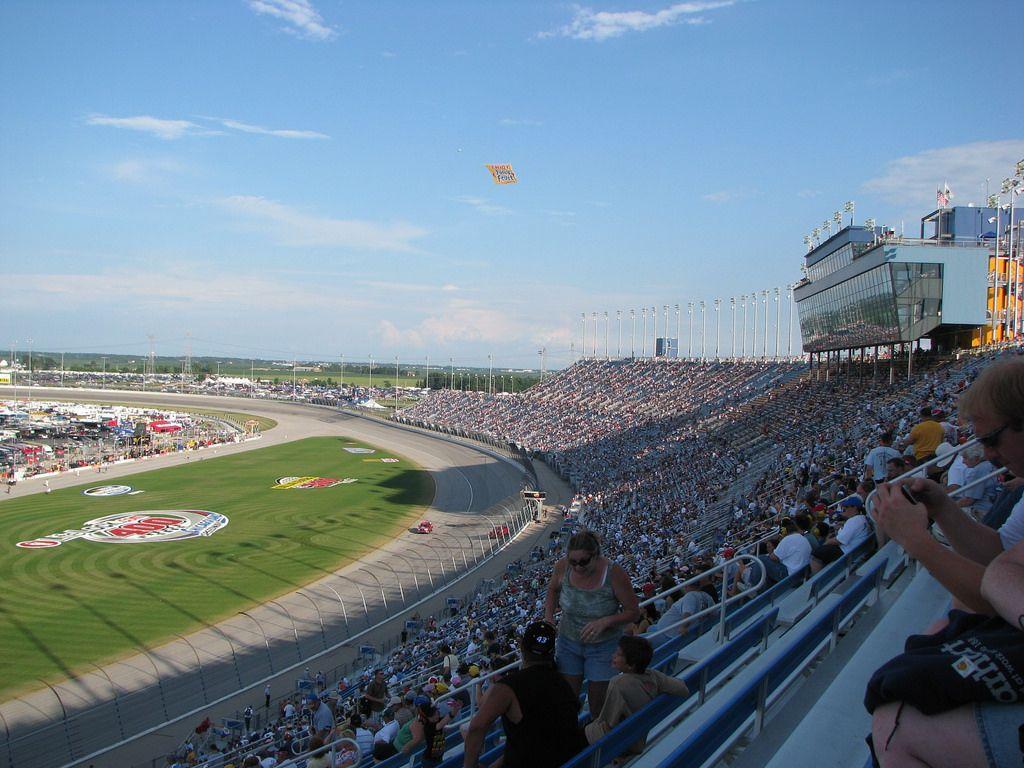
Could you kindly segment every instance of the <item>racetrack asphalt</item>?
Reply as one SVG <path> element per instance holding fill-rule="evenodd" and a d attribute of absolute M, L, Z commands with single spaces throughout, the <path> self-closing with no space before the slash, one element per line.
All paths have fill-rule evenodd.
<path fill-rule="evenodd" d="M 245 611 L 221 623 L 66 681 L 1 703 L 0 714 L 10 739 L 0 750 L 13 768 L 71 765 L 110 766 L 150 765 L 151 759 L 167 753 L 207 714 L 216 722 L 250 705 L 263 705 L 263 685 L 269 682 L 275 700 L 292 691 L 305 663 L 322 670 L 342 668 L 356 660 L 361 646 L 389 647 L 413 611 L 423 616 L 442 613 L 447 596 L 469 594 L 480 580 L 500 578 L 507 563 L 526 554 L 557 523 L 532 525 L 493 557 L 494 541 L 487 536 L 502 511 L 515 511 L 525 474 L 512 462 L 500 459 L 483 446 L 334 409 L 269 400 L 129 391 L 19 388 L 18 396 L 41 400 L 61 399 L 211 409 L 269 416 L 279 423 L 257 439 L 210 448 L 190 455 L 173 454 L 110 467 L 103 475 L 71 472 L 47 478 L 54 489 L 102 478 L 104 482 L 138 472 L 316 436 L 346 436 L 399 452 L 431 473 L 436 491 L 428 516 L 437 529 L 430 537 L 406 533 L 360 560 L 293 593 Z M 542 488 L 548 492 L 550 504 L 568 503 L 569 487 L 537 462 Z M 11 497 L 43 491 L 42 480 L 30 479 L 17 484 Z M 13 388 L 0 386 L 0 399 L 13 396 Z M 174 722 L 158 731 L 152 728 L 169 720 Z M 71 716 L 64 726 L 62 711 Z"/>

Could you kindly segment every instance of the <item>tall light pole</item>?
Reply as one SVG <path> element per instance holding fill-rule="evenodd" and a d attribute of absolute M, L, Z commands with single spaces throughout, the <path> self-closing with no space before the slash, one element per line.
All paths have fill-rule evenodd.
<path fill-rule="evenodd" d="M 340 354 L 340 375 L 339 392 L 342 392 L 344 387 L 344 376 L 345 358 L 344 354 Z"/>
<path fill-rule="evenodd" d="M 396 414 L 398 409 L 399 395 L 399 384 L 400 374 L 399 361 L 399 357 L 396 353 L 395 360 L 396 371 L 395 378 L 395 408 Z"/>
<path fill-rule="evenodd" d="M 752 337 L 751 360 L 756 359 L 756 342 L 757 320 L 757 305 L 758 303 L 756 290 L 750 294 L 753 312 Z"/>
<path fill-rule="evenodd" d="M 430 389 L 429 382 L 429 376 L 430 370 L 429 359 L 429 355 L 425 355 L 425 365 L 426 369 L 425 374 L 425 389 Z"/>
<path fill-rule="evenodd" d="M 669 323 L 668 319 L 669 315 L 669 305 L 663 305 L 663 339 L 667 340 L 669 336 Z M 663 356 L 668 356 L 668 345 L 666 340 L 663 344 Z"/>
<path fill-rule="evenodd" d="M 855 204 L 854 201 L 847 201 L 844 206 L 844 211 L 850 214 L 850 226 L 852 227 L 854 224 Z"/>
<path fill-rule="evenodd" d="M 102 389 L 105 390 L 106 382 L 106 365 L 107 357 L 103 356 L 102 358 Z"/>
<path fill-rule="evenodd" d="M 991 326 L 991 339 L 994 344 L 997 336 L 998 316 L 998 308 L 999 304 L 997 298 L 998 292 L 1000 248 L 1000 225 L 1001 203 L 999 195 L 988 195 L 987 206 L 996 210 L 996 216 L 989 219 L 989 223 L 995 223 L 995 247 L 994 256 L 995 268 L 993 272 L 992 288 L 993 292 L 993 302 Z"/>
<path fill-rule="evenodd" d="M 622 336 L 622 310 L 616 310 L 617 326 L 617 358 L 621 358 L 622 354 L 621 350 Z"/>
<path fill-rule="evenodd" d="M 774 290 L 774 299 L 776 306 L 776 323 L 775 346 L 775 355 L 776 361 L 779 357 L 780 349 L 780 323 L 781 315 L 780 288 L 776 287 Z"/>
<path fill-rule="evenodd" d="M 764 316 L 763 320 L 764 328 L 762 343 L 762 359 L 766 359 L 767 355 L 768 316 L 767 311 L 768 290 L 764 289 L 762 292 L 763 312 Z"/>
<path fill-rule="evenodd" d="M 492 354 L 488 354 L 488 394 L 493 395 L 493 363 Z"/>
<path fill-rule="evenodd" d="M 592 316 L 594 325 L 593 346 L 593 357 L 597 360 L 598 352 L 598 313 L 593 311 Z"/>
<path fill-rule="evenodd" d="M 31 385 L 33 372 L 32 369 L 32 349 L 33 339 L 27 339 L 28 363 L 28 378 Z M 1012 222 L 1012 206 L 1011 208 L 1011 224 Z M 1012 228 L 1011 230 L 1011 245 L 1012 243 Z M 1012 205 L 1012 195 L 1011 197 L 1011 207 Z M 1012 254 L 1012 244 L 1010 251 Z"/>
<path fill-rule="evenodd" d="M 720 360 L 720 332 L 721 318 L 720 314 L 721 302 L 721 298 L 716 298 L 714 301 L 716 324 L 716 343 L 715 354 L 716 362 Z"/>
<path fill-rule="evenodd" d="M 793 331 L 794 303 L 794 289 L 792 285 L 788 286 L 789 304 L 788 312 L 789 314 L 789 332 L 787 352 L 787 356 L 791 358 L 792 356 Z"/>
<path fill-rule="evenodd" d="M 647 309 L 646 306 L 641 308 L 642 318 L 642 348 L 641 357 L 646 357 L 646 342 L 647 320 Z"/>
<path fill-rule="evenodd" d="M 657 355 L 657 348 L 656 341 L 658 337 L 657 324 L 657 305 L 651 307 L 651 314 L 653 326 L 652 339 L 652 357 Z"/>
<path fill-rule="evenodd" d="M 681 333 L 681 315 L 680 306 L 677 302 L 674 306 L 676 318 L 676 331 L 675 350 L 677 359 L 681 357 L 680 351 Z"/>
<path fill-rule="evenodd" d="M 630 309 L 631 328 L 630 341 L 630 355 L 631 359 L 635 359 L 635 341 L 636 319 L 635 309 Z"/>
<path fill-rule="evenodd" d="M 296 398 L 296 373 L 297 363 L 293 352 L 293 400 L 297 399 Z M 219 379 L 219 372 L 218 377 Z"/>
<path fill-rule="evenodd" d="M 369 384 L 368 389 L 371 390 L 371 398 L 372 396 L 372 379 L 374 363 L 373 356 L 372 354 L 368 356 L 369 358 Z"/>
<path fill-rule="evenodd" d="M 585 358 L 586 344 L 586 314 L 584 311 L 581 315 L 581 359 Z"/>
<path fill-rule="evenodd" d="M 605 360 L 609 359 L 609 315 L 607 311 L 604 311 L 605 337 Z"/>
<path fill-rule="evenodd" d="M 704 300 L 700 301 L 701 323 L 701 361 L 704 362 L 706 355 L 706 316 L 705 314 L 706 304 Z"/>
<path fill-rule="evenodd" d="M 651 307 L 652 329 L 652 357 L 657 357 L 657 320 L 658 316 L 657 309 L 657 305 Z"/>
<path fill-rule="evenodd" d="M 454 364 L 453 357 L 449 357 L 450 369 L 450 384 L 449 389 L 454 390 L 455 389 L 454 374 Z"/>
<path fill-rule="evenodd" d="M 692 343 L 693 327 L 693 310 L 694 306 L 693 302 L 688 302 L 688 327 L 689 325 L 688 334 L 689 338 L 688 343 L 688 359 L 693 360 L 693 347 Z"/>
<path fill-rule="evenodd" d="M 732 337 L 731 358 L 735 361 L 736 353 L 736 297 L 730 297 L 731 321 L 731 333 Z"/>

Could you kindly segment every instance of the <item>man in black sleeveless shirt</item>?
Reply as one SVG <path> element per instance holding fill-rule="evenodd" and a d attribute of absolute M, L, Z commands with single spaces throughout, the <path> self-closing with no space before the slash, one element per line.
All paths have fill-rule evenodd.
<path fill-rule="evenodd" d="M 480 708 L 470 722 L 465 738 L 464 768 L 477 768 L 485 734 L 500 715 L 506 738 L 503 768 L 556 768 L 571 758 L 587 745 L 578 723 L 579 700 L 554 664 L 556 629 L 546 622 L 535 622 L 528 626 L 520 642 L 523 667 L 507 675 L 490 689 L 481 701 Z"/>

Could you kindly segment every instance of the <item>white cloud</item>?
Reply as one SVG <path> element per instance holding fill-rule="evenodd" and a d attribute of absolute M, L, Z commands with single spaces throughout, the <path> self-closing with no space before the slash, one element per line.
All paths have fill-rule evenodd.
<path fill-rule="evenodd" d="M 290 246 L 317 246 L 350 248 L 360 250 L 414 252 L 412 242 L 428 234 L 425 229 L 402 222 L 386 224 L 355 219 L 341 219 L 313 216 L 277 202 L 262 197 L 237 195 L 218 200 L 217 204 L 232 214 L 249 221 L 255 226 L 273 236 L 279 243 Z"/>
<path fill-rule="evenodd" d="M 108 273 L 90 274 L 23 274 L 18 277 L 19 288 L 17 300 L 34 309 L 59 305 L 62 310 L 94 307 L 118 295 L 120 305 L 194 312 L 215 309 L 221 312 L 248 311 L 254 306 L 272 310 L 291 310 L 319 307 L 325 310 L 335 305 L 338 296 L 311 291 L 306 287 L 239 273 L 222 274 L 210 273 L 208 264 L 179 264 L 164 271 L 151 269 L 122 269 Z"/>
<path fill-rule="evenodd" d="M 740 197 L 739 193 L 730 189 L 722 189 L 716 193 L 709 193 L 706 195 L 701 195 L 699 200 L 706 200 L 710 203 L 731 203 L 735 200 Z"/>
<path fill-rule="evenodd" d="M 567 37 L 572 39 L 602 41 L 633 32 L 645 32 L 662 27 L 681 24 L 698 25 L 709 23 L 707 18 L 698 14 L 734 5 L 737 0 L 697 0 L 690 2 L 675 3 L 665 8 L 653 12 L 639 11 L 595 11 L 591 8 L 576 6 L 573 19 L 567 24 L 553 31 L 539 33 L 536 37 Z"/>
<path fill-rule="evenodd" d="M 440 286 L 432 284 L 408 283 L 389 281 L 362 281 L 357 284 L 370 288 L 378 289 L 391 293 L 421 293 L 444 292 L 451 292 L 459 290 L 458 286 L 447 284 Z"/>
<path fill-rule="evenodd" d="M 187 120 L 169 120 L 157 118 L 150 116 L 136 116 L 119 118 L 96 114 L 92 114 L 86 120 L 87 124 L 106 126 L 148 133 L 165 140 L 174 140 L 186 135 L 207 133 L 201 126 Z"/>
<path fill-rule="evenodd" d="M 302 37 L 320 40 L 329 40 L 337 35 L 331 27 L 327 26 L 319 13 L 308 0 L 248 0 L 249 8 L 258 14 L 271 16 L 284 21 L 288 26 L 283 29 L 287 32 Z"/>
<path fill-rule="evenodd" d="M 503 126 L 515 126 L 538 127 L 543 126 L 542 122 L 532 119 L 503 117 L 499 120 L 499 124 Z"/>
<path fill-rule="evenodd" d="M 499 205 L 490 203 L 482 198 L 471 196 L 463 196 L 455 198 L 457 202 L 471 206 L 480 213 L 487 215 L 508 215 L 513 213 L 512 209 Z"/>
<path fill-rule="evenodd" d="M 937 189 L 947 182 L 955 196 L 954 203 L 983 202 L 985 179 L 991 179 L 991 191 L 997 191 L 1001 180 L 1012 173 L 1016 162 L 1024 156 L 1024 139 L 1013 139 L 997 141 L 984 141 L 937 149 L 929 149 L 916 154 L 898 158 L 888 163 L 882 174 L 864 182 L 862 189 L 896 205 L 910 207 L 935 206 Z"/>
<path fill-rule="evenodd" d="M 132 184 L 149 185 L 160 182 L 164 177 L 182 172 L 183 166 L 177 161 L 167 158 L 151 158 L 135 157 L 122 160 L 105 169 L 115 180 Z"/>
<path fill-rule="evenodd" d="M 284 129 L 272 129 L 235 120 L 214 118 L 225 127 L 247 133 L 267 135 L 284 138 L 301 139 L 324 139 L 331 138 L 327 135 L 316 131 L 308 130 Z"/>

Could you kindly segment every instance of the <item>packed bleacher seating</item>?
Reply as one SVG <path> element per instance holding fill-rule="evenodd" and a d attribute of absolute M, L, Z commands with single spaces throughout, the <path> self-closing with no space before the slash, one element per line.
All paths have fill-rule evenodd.
<path fill-rule="evenodd" d="M 757 698 L 767 689 L 774 698 L 827 647 L 831 648 L 897 572 L 898 551 L 891 543 L 874 555 L 875 537 L 860 539 L 808 581 L 803 567 L 758 589 L 760 572 L 752 557 L 741 567 L 731 562 L 734 555 L 760 553 L 763 540 L 797 534 L 796 519 L 804 516 L 811 524 L 800 533 L 822 546 L 845 521 L 838 504 L 856 496 L 862 504 L 872 484 L 865 476 L 865 460 L 883 432 L 893 432 L 898 453 L 914 449 L 909 437 L 922 406 L 928 406 L 954 445 L 957 397 L 994 357 L 972 356 L 940 362 L 909 380 L 889 383 L 822 380 L 790 365 L 729 363 L 705 366 L 671 361 L 583 362 L 524 394 L 497 396 L 448 391 L 434 393 L 403 415 L 409 422 L 464 430 L 507 439 L 537 452 L 574 485 L 581 513 L 574 521 L 600 532 L 610 557 L 627 569 L 643 602 L 643 616 L 632 631 L 651 631 L 689 581 L 710 597 L 712 608 L 684 621 L 684 630 L 650 635 L 656 647 L 653 667 L 684 678 L 692 695 L 684 706 L 659 696 L 604 737 L 601 766 L 626 752 L 639 736 L 648 735 L 648 746 L 638 765 L 666 765 L 731 744 L 726 720 L 745 707 L 762 719 L 769 703 Z M 446 744 L 457 755 L 462 739 L 457 725 L 471 714 L 482 690 L 499 678 L 488 675 L 515 661 L 516 637 L 541 614 L 552 562 L 563 554 L 564 536 L 554 533 L 547 546 L 535 548 L 529 563 L 519 562 L 486 594 L 443 617 L 422 620 L 422 629 L 390 655 L 332 686 L 304 685 L 281 705 L 280 718 L 258 732 L 237 728 L 218 744 L 230 754 L 205 764 L 218 767 L 256 752 L 283 758 L 309 747 L 312 715 L 295 706 L 306 691 L 330 700 L 336 728 L 332 736 L 354 738 L 366 765 L 406 746 L 409 720 L 424 695 L 452 720 Z M 376 671 L 384 673 L 386 706 L 367 702 Z M 492 732 L 485 758 L 501 751 Z M 374 734 L 387 734 L 390 747 L 373 745 Z M 210 756 L 192 748 L 190 765 Z M 340 749 L 333 765 L 353 764 Z M 845 579 L 851 580 L 841 597 L 831 593 Z M 736 596 L 721 610 L 722 591 Z M 386 765 L 406 764 L 408 756 L 391 758 Z"/>

